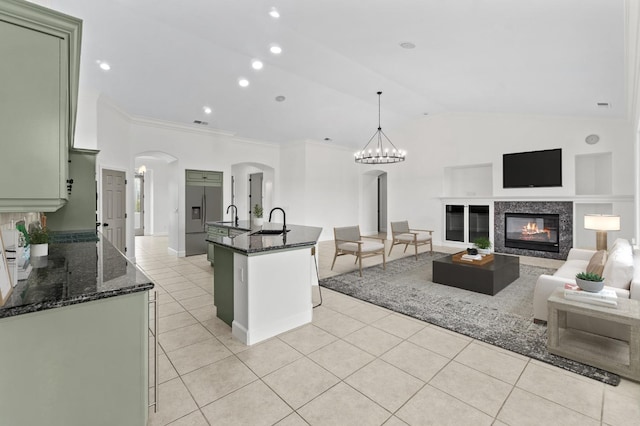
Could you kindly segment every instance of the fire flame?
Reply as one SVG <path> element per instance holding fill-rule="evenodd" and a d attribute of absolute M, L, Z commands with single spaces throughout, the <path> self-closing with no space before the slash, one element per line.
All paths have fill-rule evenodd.
<path fill-rule="evenodd" d="M 547 234 L 547 238 L 551 239 L 551 231 L 548 229 L 539 229 L 536 223 L 532 222 L 528 222 L 525 226 L 522 227 L 522 233 L 524 236 L 528 236 L 542 234 L 542 233 Z"/>

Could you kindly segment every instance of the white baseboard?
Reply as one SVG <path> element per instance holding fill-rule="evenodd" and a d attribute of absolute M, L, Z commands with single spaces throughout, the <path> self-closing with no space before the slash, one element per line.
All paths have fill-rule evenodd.
<path fill-rule="evenodd" d="M 234 320 L 232 324 L 232 334 L 241 341 L 247 345 L 252 345 L 268 339 L 272 337 L 290 330 L 297 327 L 310 323 L 312 320 L 312 306 L 309 304 L 309 310 L 292 315 L 269 323 L 254 327 L 249 331 Z"/>
<path fill-rule="evenodd" d="M 232 335 L 240 341 L 245 344 L 247 344 L 248 338 L 248 334 L 247 329 L 234 320 L 233 322 L 232 320 Z"/>
<path fill-rule="evenodd" d="M 157 233 L 151 234 L 151 236 L 156 237 L 164 237 L 168 236 L 168 232 L 161 232 Z"/>
<path fill-rule="evenodd" d="M 186 256 L 186 252 L 184 251 L 178 251 L 174 249 L 169 247 L 167 250 L 169 252 L 167 253 L 176 257 L 184 257 Z"/>

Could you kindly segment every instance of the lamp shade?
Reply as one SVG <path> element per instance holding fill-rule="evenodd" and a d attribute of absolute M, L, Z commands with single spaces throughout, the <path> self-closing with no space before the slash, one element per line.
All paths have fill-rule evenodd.
<path fill-rule="evenodd" d="M 620 216 L 616 215 L 607 215 L 593 214 L 589 214 L 584 216 L 584 225 L 585 229 L 600 231 L 616 231 L 620 230 Z"/>

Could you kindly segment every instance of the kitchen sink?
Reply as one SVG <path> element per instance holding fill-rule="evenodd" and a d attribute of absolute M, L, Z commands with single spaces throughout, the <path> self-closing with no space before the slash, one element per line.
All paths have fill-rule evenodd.
<path fill-rule="evenodd" d="M 249 235 L 279 235 L 283 233 L 283 229 L 264 229 L 252 233 Z M 289 232 L 290 230 L 288 229 L 284 232 Z"/>

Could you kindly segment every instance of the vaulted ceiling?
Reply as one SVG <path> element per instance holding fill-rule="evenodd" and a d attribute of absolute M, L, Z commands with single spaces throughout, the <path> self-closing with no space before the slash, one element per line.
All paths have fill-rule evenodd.
<path fill-rule="evenodd" d="M 80 90 L 98 90 L 130 114 L 186 124 L 199 120 L 208 122 L 208 128 L 226 130 L 240 137 L 279 142 L 332 139 L 332 143 L 357 149 L 364 145 L 378 127 L 377 91 L 382 91 L 382 126 L 387 132 L 409 121 L 447 112 L 489 112 L 626 118 L 625 1 L 617 0 L 259 0 L 49 0 L 49 6 L 84 20 Z M 250 64 L 255 58 L 264 62 L 263 70 L 254 70 Z M 268 50 L 275 43 L 283 49 L 278 56 Z M 99 60 L 110 64 L 109 72 L 99 68 Z M 239 87 L 239 78 L 249 79 L 249 87 Z M 268 14 L 273 7 L 281 14 L 277 19 Z M 402 48 L 401 43 L 412 43 L 415 48 Z M 212 114 L 204 114 L 203 106 L 211 107 Z M 599 102 L 609 103 L 609 108 L 597 107 Z"/>

